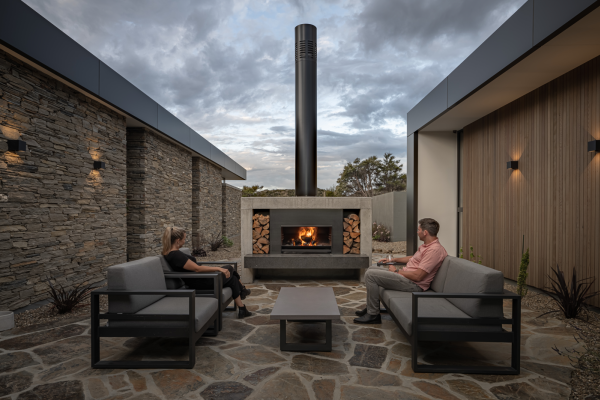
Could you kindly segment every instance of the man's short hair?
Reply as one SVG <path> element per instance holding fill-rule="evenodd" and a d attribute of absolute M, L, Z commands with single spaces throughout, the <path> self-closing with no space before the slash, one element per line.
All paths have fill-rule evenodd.
<path fill-rule="evenodd" d="M 424 218 L 418 221 L 418 222 L 422 230 L 426 230 L 431 236 L 437 237 L 440 227 L 439 223 L 435 220 L 431 218 Z"/>

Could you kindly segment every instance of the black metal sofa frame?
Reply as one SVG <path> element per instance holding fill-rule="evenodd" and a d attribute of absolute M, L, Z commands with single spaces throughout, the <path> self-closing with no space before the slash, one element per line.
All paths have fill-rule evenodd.
<path fill-rule="evenodd" d="M 479 374 L 518 375 L 520 371 L 520 344 L 521 322 L 521 296 L 505 290 L 503 294 L 459 293 L 412 292 L 412 335 L 405 330 L 384 300 L 380 299 L 389 314 L 402 332 L 409 340 L 412 346 L 412 368 L 415 373 L 454 373 Z M 425 341 L 456 342 L 496 342 L 511 343 L 511 367 L 490 366 L 482 367 L 439 365 L 424 365 L 418 363 L 418 343 Z M 512 300 L 512 313 L 511 318 L 448 318 L 418 317 L 419 300 L 427 298 L 455 298 Z M 512 325 L 511 331 L 502 330 L 497 332 L 478 332 L 474 329 L 462 331 L 450 331 L 428 330 L 426 325 L 463 325 L 467 327 Z"/>
<path fill-rule="evenodd" d="M 219 307 L 204 325 L 196 332 L 195 327 L 195 300 L 197 293 L 194 289 L 133 291 L 121 290 L 97 289 L 91 293 L 91 347 L 92 355 L 91 364 L 92 368 L 105 369 L 140 369 L 185 368 L 192 369 L 195 365 L 195 343 L 202 336 L 216 336 L 218 332 L 218 323 L 220 312 Z M 188 361 L 100 361 L 100 337 L 151 337 L 188 338 Z M 188 314 L 174 314 L 148 315 L 106 313 L 100 314 L 99 305 L 99 295 L 162 295 L 168 297 L 187 297 L 189 301 Z M 100 326 L 100 320 L 119 321 L 187 321 L 187 326 L 183 328 L 167 327 L 152 327 L 128 328 L 105 326 Z M 174 275 L 183 275 L 187 278 L 214 278 L 214 289 L 212 293 L 201 294 L 202 297 L 215 297 L 220 302 L 221 286 L 220 281 L 221 273 L 177 273 Z"/>

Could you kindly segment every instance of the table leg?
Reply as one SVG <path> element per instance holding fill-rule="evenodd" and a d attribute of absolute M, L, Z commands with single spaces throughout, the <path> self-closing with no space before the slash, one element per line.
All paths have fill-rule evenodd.
<path fill-rule="evenodd" d="M 286 320 L 280 320 L 280 351 L 297 351 L 301 352 L 305 351 L 332 352 L 332 320 L 304 321 L 295 321 L 298 322 L 324 322 L 326 325 L 326 343 L 286 343 Z"/>

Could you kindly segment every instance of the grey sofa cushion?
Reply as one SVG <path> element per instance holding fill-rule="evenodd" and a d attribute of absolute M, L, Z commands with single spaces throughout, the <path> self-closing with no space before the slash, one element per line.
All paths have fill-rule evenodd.
<path fill-rule="evenodd" d="M 451 257 L 447 256 L 442 263 L 432 282 L 429 288 L 435 292 L 443 292 L 446 279 L 450 262 Z"/>
<path fill-rule="evenodd" d="M 411 299 L 413 293 L 409 292 L 405 292 L 393 290 L 387 290 L 380 287 L 380 298 L 383 302 L 389 306 L 390 304 L 390 299 L 395 298 L 400 298 Z"/>
<path fill-rule="evenodd" d="M 448 256 L 447 259 L 449 263 L 443 291 L 445 293 L 475 293 L 502 294 L 504 281 L 502 272 L 478 264 L 467 260 Z M 474 299 L 448 299 L 451 303 L 473 318 L 499 318 L 503 317 L 502 300 Z"/>
<path fill-rule="evenodd" d="M 224 287 L 222 291 L 222 302 L 225 306 L 231 302 L 232 298 L 232 292 L 231 288 L 227 287 Z"/>
<path fill-rule="evenodd" d="M 433 298 L 435 299 L 419 299 L 418 308 L 419 306 L 419 317 L 465 318 L 470 319 L 471 317 L 445 299 Z M 412 336 L 412 298 L 395 297 L 390 299 L 389 304 L 391 311 L 398 320 L 407 333 Z M 423 325 L 422 328 L 431 331 L 499 331 L 502 329 L 498 326 L 476 326 L 454 325 Z"/>
<path fill-rule="evenodd" d="M 180 251 L 189 256 L 191 256 L 191 252 L 190 248 L 185 247 L 182 247 L 181 249 L 180 247 Z"/>
<path fill-rule="evenodd" d="M 171 315 L 184 314 L 188 314 L 189 300 L 187 297 L 165 297 L 135 313 L 139 315 L 150 314 L 167 314 Z M 200 297 L 195 297 L 195 330 L 199 331 L 210 318 L 218 310 L 218 302 L 216 298 Z M 110 327 L 141 328 L 183 328 L 187 327 L 187 321 L 110 321 Z"/>
<path fill-rule="evenodd" d="M 166 290 L 166 287 L 162 267 L 158 257 L 152 256 L 118 265 L 112 266 L 107 269 L 107 286 L 109 290 Z M 109 295 L 109 312 L 114 313 L 134 313 L 146 307 L 162 298 L 162 295 Z"/>

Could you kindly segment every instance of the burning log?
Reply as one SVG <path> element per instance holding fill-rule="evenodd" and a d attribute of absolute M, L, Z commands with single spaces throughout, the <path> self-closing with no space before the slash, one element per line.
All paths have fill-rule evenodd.
<path fill-rule="evenodd" d="M 255 214 L 253 217 L 253 254 L 269 254 L 270 244 L 269 236 L 271 231 L 269 230 L 270 224 L 270 217 L 267 215 Z"/>
<path fill-rule="evenodd" d="M 343 254 L 360 254 L 360 217 L 356 214 L 350 214 L 348 217 L 344 218 L 343 224 L 344 228 L 343 239 L 344 243 L 343 248 Z"/>

